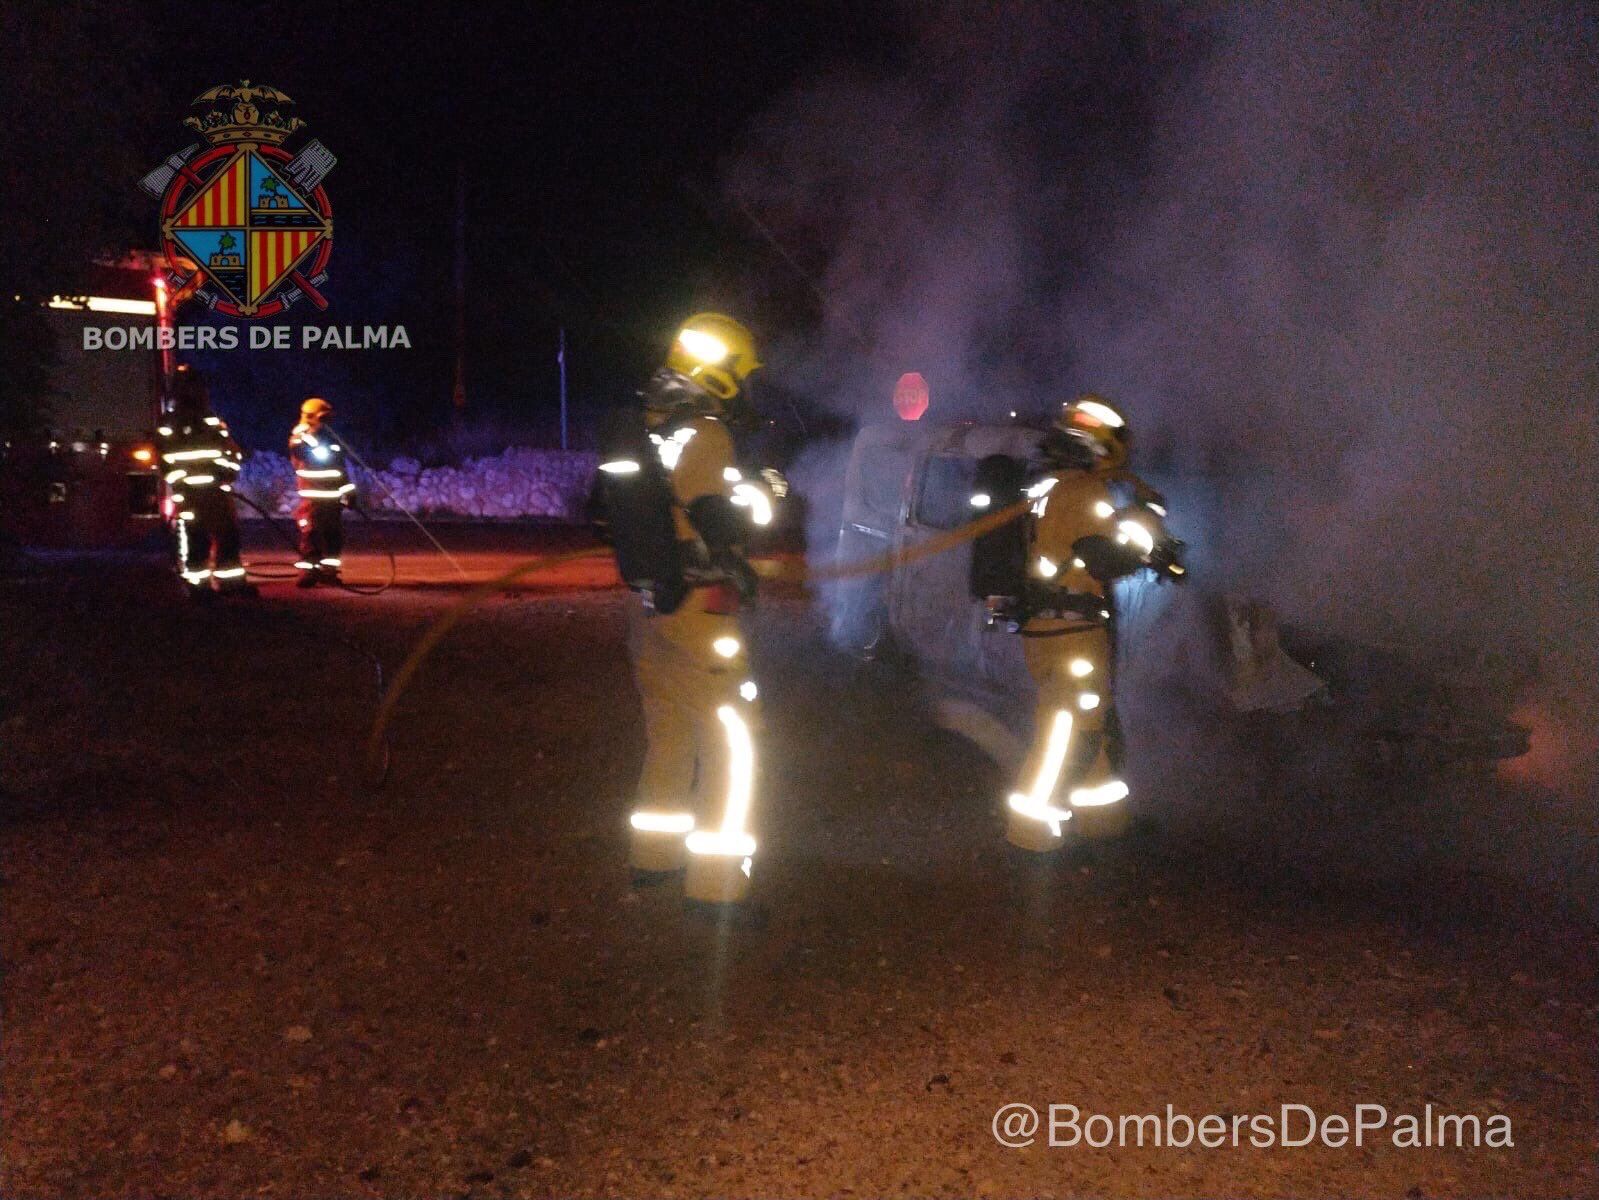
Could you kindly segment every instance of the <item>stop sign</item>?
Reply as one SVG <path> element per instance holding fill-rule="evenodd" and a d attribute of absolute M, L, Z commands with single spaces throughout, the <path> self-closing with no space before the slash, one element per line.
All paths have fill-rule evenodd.
<path fill-rule="evenodd" d="M 909 372 L 900 377 L 894 389 L 893 404 L 900 418 L 907 421 L 917 421 L 926 411 L 929 405 L 929 388 L 921 373 Z"/>

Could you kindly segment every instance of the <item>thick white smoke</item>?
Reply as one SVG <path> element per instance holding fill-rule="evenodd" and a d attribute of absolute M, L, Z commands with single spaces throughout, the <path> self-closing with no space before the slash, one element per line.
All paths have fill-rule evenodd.
<path fill-rule="evenodd" d="M 1076 374 L 1124 397 L 1174 460 L 1228 481 L 1216 552 L 1232 572 L 1291 611 L 1370 636 L 1418 641 L 1471 635 L 1510 649 L 1554 651 L 1594 620 L 1596 375 L 1595 130 L 1598 124 L 1592 33 L 1550 11 L 1402 7 L 1380 16 L 1361 8 L 1259 10 L 1234 18 L 1158 124 L 1152 169 L 1094 270 L 1061 307 Z"/>
<path fill-rule="evenodd" d="M 932 381 L 936 416 L 1000 416 L 1010 406 L 1039 411 L 1081 388 L 1104 390 L 1131 411 L 1143 468 L 1164 483 L 1210 583 L 1267 598 L 1292 622 L 1429 651 L 1484 649 L 1539 666 L 1535 738 L 1554 753 L 1547 777 L 1569 795 L 1589 790 L 1595 685 L 1599 284 L 1595 251 L 1599 52 L 1591 11 L 1581 6 L 1248 6 L 1219 15 L 1140 5 L 1124 16 L 1085 20 L 1078 6 L 953 7 L 909 29 L 900 70 L 839 72 L 806 84 L 756 123 L 726 185 L 813 275 L 825 309 L 818 336 L 773 358 L 790 383 L 849 412 L 883 414 L 895 375 L 916 368 Z"/>
<path fill-rule="evenodd" d="M 1150 173 L 1095 269 L 1061 306 L 1078 375 L 1129 399 L 1171 460 L 1220 480 L 1206 528 L 1214 573 L 1277 604 L 1289 618 L 1368 639 L 1431 650 L 1485 650 L 1539 672 L 1531 718 L 1547 782 L 1570 792 L 1591 789 L 1599 599 L 1595 569 L 1599 378 L 1598 277 L 1591 236 L 1599 217 L 1595 38 L 1590 24 L 1553 8 L 1301 9 L 1235 16 L 1158 124 Z"/>
<path fill-rule="evenodd" d="M 962 6 L 908 8 L 901 71 L 890 73 L 841 67 L 796 89 L 753 123 L 724 180 L 729 197 L 774 233 L 790 263 L 807 272 L 824 311 L 820 329 L 801 346 L 780 345 L 770 359 L 791 385 L 844 412 L 884 411 L 895 378 L 913 368 L 928 377 L 941 416 L 1002 411 L 1007 390 L 1031 383 L 1022 367 L 1039 348 L 1028 345 L 1040 281 L 1059 263 L 1034 261 L 1043 207 L 1078 189 L 1057 172 L 1063 160 L 1085 164 L 1093 155 L 1078 141 L 1054 145 L 1053 136 L 1074 137 L 1049 110 L 1048 84 L 1079 70 L 1092 70 L 1117 31 L 1095 27 L 1060 5 L 973 14 Z M 1025 127 L 1033 103 L 1042 104 L 1039 129 Z M 1058 335 L 1046 353 L 1059 356 Z"/>

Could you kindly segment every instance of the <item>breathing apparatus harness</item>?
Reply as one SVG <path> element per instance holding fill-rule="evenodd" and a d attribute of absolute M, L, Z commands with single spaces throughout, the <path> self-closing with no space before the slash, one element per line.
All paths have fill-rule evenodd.
<path fill-rule="evenodd" d="M 979 461 L 975 482 L 974 507 L 1020 507 L 1022 518 L 975 538 L 969 577 L 969 594 L 986 605 L 985 627 L 1031 638 L 1061 636 L 1082 631 L 1087 626 L 1114 623 L 1115 603 L 1113 583 L 1142 569 L 1152 569 L 1160 582 L 1185 582 L 1187 575 L 1178 558 L 1183 543 L 1166 532 L 1158 496 L 1139 483 L 1136 502 L 1110 515 L 1119 527 L 1136 516 L 1150 547 L 1141 554 L 1124 534 L 1115 538 L 1097 533 L 1078 538 L 1071 547 L 1074 558 L 1104 589 L 1103 594 L 1072 590 L 1033 575 L 1029 569 L 1038 509 L 1033 498 L 1047 496 L 1049 475 L 1029 480 L 1028 464 L 1010 455 L 996 454 Z M 1053 470 L 1092 470 L 1096 459 L 1073 439 L 1051 436 L 1042 445 Z M 1058 628 L 1032 629 L 1027 626 L 1038 620 L 1067 622 Z M 1153 530 L 1143 514 L 1156 519 Z"/>
<path fill-rule="evenodd" d="M 726 495 L 702 495 L 686 506 L 678 504 L 669 473 L 695 433 L 690 423 L 701 416 L 716 416 L 706 394 L 679 373 L 663 368 L 652 377 L 643 394 L 643 407 L 617 414 L 605 439 L 606 453 L 600 467 L 593 514 L 598 533 L 614 548 L 620 577 L 655 611 L 666 615 L 678 610 L 691 589 L 728 585 L 746 602 L 753 601 L 758 579 L 742 551 L 746 520 Z M 698 536 L 680 541 L 675 517 L 680 511 Z"/>

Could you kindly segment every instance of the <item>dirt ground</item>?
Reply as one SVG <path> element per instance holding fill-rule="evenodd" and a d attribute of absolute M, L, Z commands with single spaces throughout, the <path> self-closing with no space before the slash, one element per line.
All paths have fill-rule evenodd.
<path fill-rule="evenodd" d="M 371 653 L 391 669 L 453 594 L 435 588 L 368 599 L 271 587 L 257 604 L 194 610 L 154 567 L 105 563 L 16 574 L 0 583 L 0 740 L 4 1000 L 1 1194 L 9 1197 L 799 1195 L 1570 1197 L 1597 1195 L 1594 941 L 1566 908 L 1417 876 L 1411 889 L 1338 886 L 1265 857 L 1208 850 L 1162 826 L 1146 797 L 1138 832 L 1124 843 L 1037 862 L 1006 852 L 996 803 L 1006 781 L 967 745 L 930 729 L 910 692 L 826 652 L 801 598 L 764 601 L 753 640 L 766 706 L 755 906 L 738 916 L 686 911 L 676 886 L 630 887 L 622 837 L 642 736 L 621 642 L 624 595 L 613 590 L 505 595 L 470 616 L 430 662 L 400 710 L 388 785 L 367 787 L 356 752 L 375 700 Z M 1233 1147 L 1163 1147 L 999 1146 L 994 1113 L 1010 1103 L 1076 1105 L 1082 1114 L 1277 1114 L 1284 1103 L 1351 1117 L 1357 1105 L 1511 1118 L 1512 1148 L 1403 1148 L 1387 1129 L 1356 1146 Z"/>

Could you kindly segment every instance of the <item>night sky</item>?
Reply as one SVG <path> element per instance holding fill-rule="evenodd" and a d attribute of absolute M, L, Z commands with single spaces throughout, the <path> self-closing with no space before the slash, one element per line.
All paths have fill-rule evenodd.
<path fill-rule="evenodd" d="M 7 57 L 35 119 L 6 158 L 9 190 L 23 188 L 25 223 L 66 241 L 63 259 L 89 234 L 154 244 L 156 207 L 135 188 L 138 177 L 193 138 L 180 122 L 202 90 L 246 78 L 287 92 L 309 128 L 340 160 L 327 181 L 337 229 L 324 322 L 405 324 L 415 349 L 387 353 L 199 356 L 215 378 L 218 399 L 248 434 L 275 428 L 309 390 L 332 394 L 368 436 L 396 445 L 428 436 L 448 417 L 452 367 L 451 254 L 456 172 L 466 180 L 469 408 L 473 421 L 544 442 L 555 437 L 557 329 L 565 326 L 578 425 L 596 408 L 625 398 L 657 359 L 676 319 L 699 307 L 729 307 L 759 327 L 805 319 L 806 285 L 718 197 L 717 170 L 750 117 L 802 75 L 837 60 L 869 62 L 894 56 L 896 22 L 889 10 L 850 4 L 787 5 L 758 15 L 742 5 L 382 6 L 99 5 L 65 13 L 45 4 L 16 6 L 7 14 Z M 29 257 L 28 237 L 18 233 L 7 249 Z"/>

